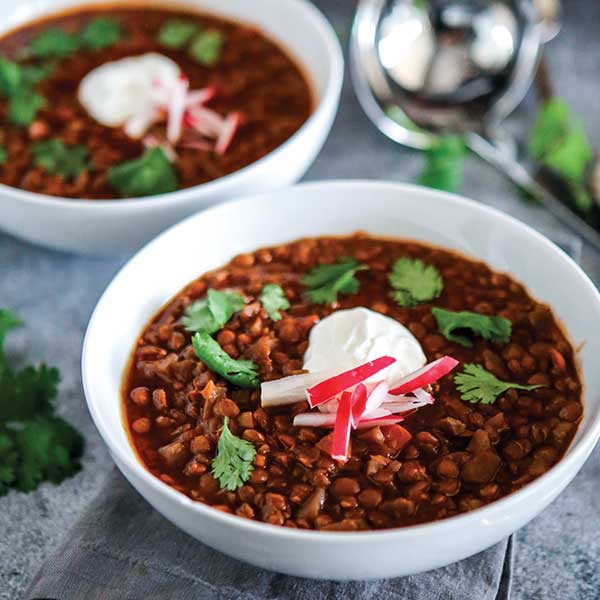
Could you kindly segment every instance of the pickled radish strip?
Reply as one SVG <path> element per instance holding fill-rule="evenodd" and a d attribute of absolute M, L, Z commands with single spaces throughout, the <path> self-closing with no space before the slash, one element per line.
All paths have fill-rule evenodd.
<path fill-rule="evenodd" d="M 343 461 L 347 460 L 348 449 L 349 443 L 352 420 L 352 394 L 349 392 L 343 392 L 340 398 L 334 426 L 331 447 L 331 455 L 334 460 Z"/>
<path fill-rule="evenodd" d="M 318 427 L 327 428 L 335 426 L 336 414 L 332 413 L 309 412 L 297 414 L 294 418 L 293 425 L 297 427 Z M 365 427 L 364 423 L 383 418 L 392 418 L 394 423 L 403 420 L 402 416 L 398 418 L 385 409 L 379 408 L 369 413 L 365 413 L 361 419 L 359 419 L 358 424 L 355 428 L 360 429 Z"/>
<path fill-rule="evenodd" d="M 190 91 L 187 95 L 186 102 L 186 106 L 189 108 L 203 105 L 211 100 L 215 97 L 217 92 L 217 88 L 216 84 L 212 84 L 208 86 L 199 90 Z"/>
<path fill-rule="evenodd" d="M 370 412 L 376 409 L 381 406 L 384 402 L 388 401 L 389 393 L 387 382 L 383 381 L 378 383 L 369 391 L 367 403 L 365 408 L 365 412 Z"/>
<path fill-rule="evenodd" d="M 180 138 L 182 130 L 184 116 L 186 109 L 186 100 L 188 92 L 189 82 L 187 78 L 182 75 L 177 83 L 172 90 L 172 94 L 169 100 L 168 108 L 167 139 L 174 145 Z"/>
<path fill-rule="evenodd" d="M 215 145 L 215 152 L 220 155 L 223 155 L 227 150 L 231 144 L 241 123 L 241 116 L 239 112 L 235 112 L 227 115 L 223 124 L 223 126 Z"/>
<path fill-rule="evenodd" d="M 422 388 L 417 388 L 412 392 L 417 399 L 425 404 L 433 404 L 435 401 L 434 397 L 428 392 Z"/>
<path fill-rule="evenodd" d="M 384 356 L 342 373 L 331 378 L 314 385 L 306 390 L 309 404 L 314 407 L 325 402 L 360 383 L 394 363 L 396 359 L 390 356 Z"/>
<path fill-rule="evenodd" d="M 361 421 L 356 429 L 365 429 L 374 427 L 379 426 L 387 426 L 396 424 L 404 420 L 402 416 L 391 415 L 393 416 L 387 416 L 366 420 Z"/>
<path fill-rule="evenodd" d="M 306 390 L 324 380 L 335 376 L 330 372 L 320 372 L 316 373 L 305 373 L 286 377 L 271 381 L 261 383 L 261 404 L 263 407 L 270 406 L 276 406 L 297 403 L 295 402 L 306 400 Z M 334 407 L 332 412 L 336 412 Z"/>
<path fill-rule="evenodd" d="M 453 370 L 459 363 L 456 359 L 447 356 L 441 358 L 402 378 L 394 383 L 393 389 L 390 389 L 390 394 L 396 395 L 405 394 L 424 387 L 433 383 Z"/>
<path fill-rule="evenodd" d="M 351 413 L 352 427 L 355 429 L 365 411 L 368 399 L 367 390 L 363 383 L 359 383 L 352 392 L 351 403 L 352 408 Z"/>

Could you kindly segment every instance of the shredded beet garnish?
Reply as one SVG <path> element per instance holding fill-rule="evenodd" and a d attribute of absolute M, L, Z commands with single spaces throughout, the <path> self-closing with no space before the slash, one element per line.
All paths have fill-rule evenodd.
<path fill-rule="evenodd" d="M 334 460 L 343 461 L 347 460 L 348 447 L 349 443 L 352 420 L 352 394 L 349 392 L 343 392 L 340 398 L 334 425 L 331 448 L 331 455 Z"/>
<path fill-rule="evenodd" d="M 451 371 L 459 364 L 457 360 L 449 356 L 445 356 L 402 378 L 393 384 L 393 389 L 390 389 L 390 394 L 397 395 L 409 393 L 419 388 L 422 388 L 433 383 Z"/>
<path fill-rule="evenodd" d="M 342 373 L 311 387 L 306 390 L 309 404 L 314 407 L 327 401 L 344 391 L 362 382 L 396 362 L 396 359 L 390 356 L 383 356 L 379 358 Z"/>

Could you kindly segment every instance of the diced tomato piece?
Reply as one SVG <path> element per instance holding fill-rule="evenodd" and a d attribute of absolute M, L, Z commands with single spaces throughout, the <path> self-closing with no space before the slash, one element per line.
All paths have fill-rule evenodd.
<path fill-rule="evenodd" d="M 412 438 L 412 436 L 408 430 L 401 426 L 396 424 L 381 426 L 381 430 L 386 440 L 386 444 L 393 455 L 398 454 L 408 443 Z"/>

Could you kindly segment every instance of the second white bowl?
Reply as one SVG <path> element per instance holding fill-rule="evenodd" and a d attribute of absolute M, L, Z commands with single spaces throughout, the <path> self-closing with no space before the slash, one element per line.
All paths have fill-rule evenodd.
<path fill-rule="evenodd" d="M 111 254 L 134 250 L 162 230 L 188 215 L 208 206 L 240 195 L 280 188 L 295 182 L 304 174 L 319 152 L 331 128 L 337 109 L 343 78 L 343 57 L 336 34 L 324 16 L 307 0 L 194 0 L 179 0 L 175 5 L 225 17 L 256 26 L 277 42 L 296 59 L 308 77 L 316 98 L 315 110 L 305 124 L 289 139 L 265 157 L 236 172 L 208 183 L 171 193 L 143 198 L 102 201 L 68 199 L 33 193 L 0 184 L 0 228 L 16 236 L 44 246 L 73 252 Z M 92 3 L 78 0 L 4 0 L 0 4 L 0 34 L 42 16 L 79 6 L 113 4 L 114 0 L 100 0 Z M 147 0 L 147 4 L 174 6 L 166 0 Z M 130 4 L 139 5 L 139 1 L 132 0 Z"/>

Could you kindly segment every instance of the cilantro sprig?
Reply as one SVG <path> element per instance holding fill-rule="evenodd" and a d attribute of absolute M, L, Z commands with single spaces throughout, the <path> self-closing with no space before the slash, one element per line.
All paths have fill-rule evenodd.
<path fill-rule="evenodd" d="M 158 148 L 152 148 L 145 151 L 141 157 L 120 164 L 112 167 L 107 171 L 107 179 L 110 185 L 123 197 L 137 197 L 172 192 L 178 188 L 178 180 L 175 170 L 162 149 Z"/>
<path fill-rule="evenodd" d="M 588 140 L 581 120 L 573 116 L 569 107 L 561 98 L 551 98 L 540 107 L 529 142 L 529 151 L 542 165 L 562 175 L 572 189 L 576 209 L 584 214 L 589 213 L 594 206 L 594 202 L 586 187 L 586 170 L 593 157 L 593 153 Z"/>
<path fill-rule="evenodd" d="M 305 294 L 309 301 L 316 304 L 329 304 L 337 302 L 339 294 L 349 295 L 358 292 L 360 285 L 358 279 L 354 276 L 358 272 L 369 268 L 352 258 L 343 258 L 332 264 L 328 264 L 320 265 L 314 268 L 302 278 L 302 282 L 306 285 L 308 289 Z"/>
<path fill-rule="evenodd" d="M 186 45 L 198 31 L 198 26 L 191 21 L 180 19 L 168 19 L 160 28 L 158 34 L 158 40 L 160 44 L 167 48 L 174 49 L 180 49 Z"/>
<path fill-rule="evenodd" d="M 206 30 L 199 33 L 193 38 L 188 51 L 190 56 L 198 63 L 205 66 L 214 66 L 219 60 L 224 42 L 224 36 L 220 31 L 214 30 Z"/>
<path fill-rule="evenodd" d="M 454 135 L 447 135 L 441 137 L 431 148 L 425 151 L 425 167 L 419 179 L 421 185 L 445 191 L 453 192 L 459 189 L 463 178 L 463 164 L 467 149 L 462 137 Z"/>
<path fill-rule="evenodd" d="M 4 351 L 4 343 L 7 333 L 20 324 L 19 319 L 9 311 L 0 310 L 0 495 L 6 494 L 11 486 L 23 491 L 33 491 L 44 479 L 57 483 L 72 475 L 80 469 L 80 459 L 83 449 L 83 439 L 68 423 L 54 414 L 54 405 L 59 379 L 59 371 L 42 364 L 37 368 L 30 366 L 18 371 L 11 368 Z"/>
<path fill-rule="evenodd" d="M 54 27 L 45 30 L 33 37 L 26 49 L 25 56 L 40 59 L 63 59 L 81 49 L 86 50 L 100 50 L 115 44 L 124 36 L 123 26 L 116 20 L 108 17 L 97 17 L 88 22 L 81 31 L 73 32 Z"/>
<path fill-rule="evenodd" d="M 515 389 L 531 391 L 543 386 L 538 385 L 524 385 L 502 381 L 486 370 L 481 365 L 473 364 L 465 364 L 463 373 L 459 373 L 454 376 L 454 381 L 463 401 L 472 403 L 493 404 L 500 395 L 511 389 Z"/>
<path fill-rule="evenodd" d="M 24 66 L 12 61 L 0 57 L 0 96 L 7 98 L 8 102 L 8 121 L 14 125 L 25 127 L 31 124 L 38 112 L 45 104 L 44 98 L 34 90 L 34 86 L 49 73 L 50 68 L 31 65 Z"/>
<path fill-rule="evenodd" d="M 239 293 L 226 291 L 222 292 L 211 288 L 208 290 L 206 299 L 200 300 L 190 305 L 186 308 L 185 313 L 181 320 L 184 326 L 188 331 L 195 332 L 204 331 L 210 335 L 221 329 L 227 323 L 234 313 L 239 311 L 244 307 L 245 303 L 243 296 Z"/>
<path fill-rule="evenodd" d="M 464 331 L 469 331 L 495 343 L 506 343 L 510 340 L 512 325 L 508 319 L 496 316 L 489 316 L 469 311 L 456 312 L 434 307 L 432 311 L 440 331 L 445 338 L 466 347 L 472 347 L 474 342 L 468 337 L 457 332 Z"/>
<path fill-rule="evenodd" d="M 8 156 L 7 149 L 2 146 L 0 146 L 0 166 L 6 163 Z"/>
<path fill-rule="evenodd" d="M 443 289 L 443 281 L 439 272 L 434 266 L 426 264 L 422 260 L 404 257 L 397 260 L 394 264 L 388 278 L 391 286 L 394 290 L 391 294 L 393 299 L 402 307 L 412 307 L 424 302 L 428 302 L 440 296 Z"/>
<path fill-rule="evenodd" d="M 277 284 L 271 283 L 264 286 L 261 292 L 260 299 L 261 303 L 271 319 L 274 321 L 282 320 L 282 316 L 280 310 L 286 310 L 290 308 L 290 304 L 286 297 L 282 288 Z"/>
<path fill-rule="evenodd" d="M 253 389 L 258 387 L 260 383 L 258 376 L 258 371 L 256 366 L 251 360 L 238 360 L 231 358 L 211 336 L 204 331 L 198 331 L 192 338 L 193 348 L 197 357 L 210 369 L 232 383 L 242 388 Z"/>
<path fill-rule="evenodd" d="M 230 491 L 234 491 L 243 485 L 249 478 L 253 470 L 253 462 L 256 455 L 256 450 L 251 442 L 242 439 L 232 434 L 228 426 L 228 417 L 225 417 L 221 433 L 217 447 L 217 454 L 212 462 L 212 472 L 215 478 L 218 479 L 222 489 L 226 489 Z"/>
<path fill-rule="evenodd" d="M 48 173 L 54 175 L 59 175 L 67 180 L 76 178 L 90 167 L 88 149 L 82 145 L 67 145 L 61 140 L 56 138 L 49 140 L 41 141 L 34 143 L 31 147 L 34 163 L 38 166 L 42 167 Z"/>

